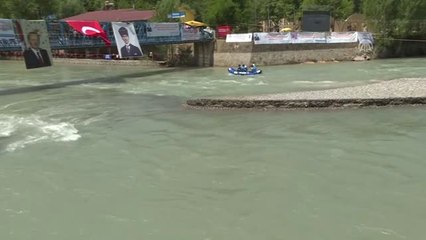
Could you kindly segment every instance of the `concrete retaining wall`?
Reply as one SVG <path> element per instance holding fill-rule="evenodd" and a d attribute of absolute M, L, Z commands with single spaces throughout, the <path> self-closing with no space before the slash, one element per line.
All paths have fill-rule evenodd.
<path fill-rule="evenodd" d="M 311 61 L 351 61 L 358 53 L 357 43 L 321 44 L 282 44 L 260 45 L 255 45 L 252 43 L 227 43 L 223 40 L 218 40 L 216 43 L 214 55 L 214 66 L 224 67 L 233 65 L 234 66 L 242 63 L 246 64 L 255 63 L 259 65 L 278 65 L 294 63 L 301 63 Z"/>
<path fill-rule="evenodd" d="M 86 65 L 86 64 L 95 65 L 116 65 L 135 66 L 154 67 L 158 67 L 160 63 L 150 60 L 141 59 L 139 60 L 114 60 L 92 59 L 88 59 L 68 58 L 54 58 L 53 61 L 54 65 L 56 63 L 77 64 L 81 64 Z"/>
<path fill-rule="evenodd" d="M 195 62 L 196 66 L 203 67 L 209 67 L 213 66 L 214 53 L 214 42 L 202 42 L 198 43 L 194 43 L 194 54 Z"/>

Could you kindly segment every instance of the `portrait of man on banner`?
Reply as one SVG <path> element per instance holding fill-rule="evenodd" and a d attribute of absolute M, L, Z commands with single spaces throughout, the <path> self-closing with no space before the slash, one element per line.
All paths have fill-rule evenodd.
<path fill-rule="evenodd" d="M 22 30 L 22 35 L 25 43 L 25 47 L 23 52 L 25 63 L 26 68 L 29 69 L 52 66 L 50 45 L 45 21 L 34 21 L 20 20 L 19 24 Z"/>
<path fill-rule="evenodd" d="M 28 46 L 26 50 L 24 52 L 24 57 L 27 70 L 28 69 L 42 67 L 51 66 L 51 62 L 47 50 L 40 47 L 40 34 L 35 30 L 36 31 L 29 32 L 26 37 L 26 38 L 28 42 Z"/>
<path fill-rule="evenodd" d="M 143 56 L 135 30 L 133 24 L 121 23 L 112 23 L 114 34 L 120 58 L 128 58 L 139 57 Z"/>

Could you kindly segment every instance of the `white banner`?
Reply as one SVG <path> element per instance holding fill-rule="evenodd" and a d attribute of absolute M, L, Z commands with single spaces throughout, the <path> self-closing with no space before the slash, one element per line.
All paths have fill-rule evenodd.
<path fill-rule="evenodd" d="M 283 33 L 285 32 L 274 32 L 268 33 L 261 32 L 257 33 L 254 33 L 253 39 L 255 44 L 287 44 L 292 42 L 291 35 L 289 32 Z"/>
<path fill-rule="evenodd" d="M 13 27 L 13 23 L 11 19 L 0 19 L 0 38 L 11 38 L 9 37 L 15 38 L 15 35 Z"/>
<path fill-rule="evenodd" d="M 20 46 L 20 42 L 15 34 L 13 26 L 13 23 L 11 19 L 0 19 L 0 46 L 9 47 L 16 47 Z"/>
<path fill-rule="evenodd" d="M 146 32 L 148 37 L 162 37 L 179 36 L 180 34 L 180 30 L 179 23 L 146 23 Z"/>
<path fill-rule="evenodd" d="M 293 32 L 291 33 L 292 39 L 292 43 L 326 43 L 326 36 L 325 32 Z"/>
<path fill-rule="evenodd" d="M 372 44 L 374 43 L 374 39 L 372 33 L 368 32 L 358 32 L 356 33 L 357 37 L 357 41 L 361 43 L 362 42 L 368 42 Z"/>
<path fill-rule="evenodd" d="M 329 43 L 353 43 L 357 42 L 357 36 L 356 32 L 332 32 L 328 38 L 327 41 Z"/>
<path fill-rule="evenodd" d="M 120 58 L 139 57 L 143 56 L 143 55 L 138 39 L 133 23 L 117 22 L 112 22 L 112 26 L 117 47 Z"/>
<path fill-rule="evenodd" d="M 182 28 L 181 39 L 184 41 L 197 40 L 201 39 L 201 33 L 199 29 L 200 28 L 193 27 L 186 25 L 183 27 Z"/>
<path fill-rule="evenodd" d="M 227 34 L 226 38 L 226 42 L 251 42 L 252 40 L 252 33 L 248 33 L 246 34 Z"/>

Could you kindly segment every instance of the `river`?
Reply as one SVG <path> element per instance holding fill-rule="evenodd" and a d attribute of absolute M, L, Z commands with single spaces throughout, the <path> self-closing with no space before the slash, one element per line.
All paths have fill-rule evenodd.
<path fill-rule="evenodd" d="M 228 75 L 225 68 L 177 69 L 154 69 L 132 66 L 77 65 L 57 64 L 50 68 L 26 70 L 21 62 L 0 60 L 0 239 L 15 240 L 39 239 L 48 240 L 118 240 L 160 240 L 183 239 L 187 240 L 284 239 L 312 240 L 409 239 L 418 240 L 423 238 L 426 215 L 426 107 L 397 107 L 336 110 L 294 111 L 215 111 L 187 109 L 183 105 L 187 99 L 208 96 L 247 95 L 353 86 L 401 78 L 426 78 L 426 59 L 413 58 L 375 61 L 260 67 L 265 74 L 252 77 Z"/>

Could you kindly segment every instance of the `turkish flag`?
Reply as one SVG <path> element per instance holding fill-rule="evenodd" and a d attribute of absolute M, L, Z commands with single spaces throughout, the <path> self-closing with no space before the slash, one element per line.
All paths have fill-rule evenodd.
<path fill-rule="evenodd" d="M 91 37 L 101 37 L 106 44 L 107 45 L 111 45 L 111 43 L 106 34 L 99 23 L 100 22 L 94 21 L 88 21 L 70 20 L 66 20 L 67 23 L 75 30 L 84 35 Z"/>

